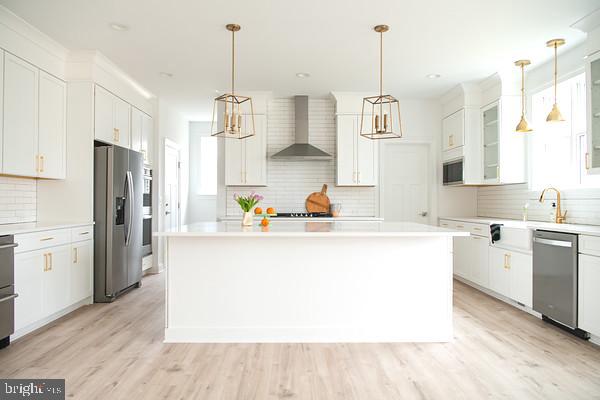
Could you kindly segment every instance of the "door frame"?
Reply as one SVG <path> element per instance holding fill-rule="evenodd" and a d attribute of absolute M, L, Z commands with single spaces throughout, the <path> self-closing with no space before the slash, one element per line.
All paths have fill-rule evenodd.
<path fill-rule="evenodd" d="M 177 228 L 181 227 L 181 167 L 180 169 L 181 163 L 181 149 L 179 145 L 175 142 L 165 137 L 164 142 L 165 165 L 164 170 L 166 172 L 166 157 L 167 149 L 169 149 L 176 152 L 178 165 L 177 168 L 177 194 L 178 198 L 177 211 Z M 161 206 L 162 210 L 162 217 L 166 220 L 165 210 L 166 212 L 165 201 L 166 197 L 167 179 L 167 175 L 165 172 L 163 175 L 163 189 Z"/>
<path fill-rule="evenodd" d="M 377 215 L 384 218 L 384 201 L 385 189 L 383 184 L 385 176 L 385 151 L 387 146 L 419 146 L 426 150 L 427 158 L 426 162 L 428 166 L 427 180 L 428 194 L 428 218 L 427 223 L 430 224 L 437 219 L 437 209 L 434 211 L 434 199 L 437 195 L 437 191 L 435 187 L 435 167 L 432 161 L 435 159 L 435 154 L 432 154 L 433 148 L 433 142 L 422 140 L 411 140 L 401 139 L 401 141 L 384 141 L 384 143 L 379 142 L 379 156 L 378 187 L 376 205 L 377 203 Z"/>

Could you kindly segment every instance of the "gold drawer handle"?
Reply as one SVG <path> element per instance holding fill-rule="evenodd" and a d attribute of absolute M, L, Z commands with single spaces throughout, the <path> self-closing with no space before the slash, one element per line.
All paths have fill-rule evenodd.
<path fill-rule="evenodd" d="M 457 225 L 457 228 L 462 229 L 465 227 L 462 225 Z"/>
<path fill-rule="evenodd" d="M 79 233 L 79 235 L 85 235 L 89 234 L 89 231 L 87 231 Z"/>
<path fill-rule="evenodd" d="M 475 227 L 476 228 L 472 228 L 477 231 L 481 231 L 483 229 L 479 228 Z"/>
<path fill-rule="evenodd" d="M 47 241 L 52 240 L 55 238 L 53 237 L 48 237 L 40 239 L 40 241 Z"/>

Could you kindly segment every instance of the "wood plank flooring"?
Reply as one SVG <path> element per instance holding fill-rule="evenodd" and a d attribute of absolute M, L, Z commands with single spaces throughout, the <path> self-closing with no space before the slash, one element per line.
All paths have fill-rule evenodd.
<path fill-rule="evenodd" d="M 128 294 L 112 304 L 96 304 L 82 308 L 43 329 L 18 340 L 0 352 L 0 377 L 21 378 L 66 378 L 67 398 L 82 399 L 360 399 L 600 399 L 600 347 L 573 337 L 535 318 L 456 281 L 454 291 L 455 341 L 442 344 L 162 344 L 164 321 L 164 283 L 162 274 L 145 278 L 143 287 Z"/>

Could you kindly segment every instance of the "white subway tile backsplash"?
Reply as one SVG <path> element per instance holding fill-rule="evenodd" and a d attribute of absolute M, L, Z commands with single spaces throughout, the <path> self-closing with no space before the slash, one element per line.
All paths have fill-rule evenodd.
<path fill-rule="evenodd" d="M 335 161 L 298 161 L 274 160 L 269 158 L 267 163 L 268 173 L 268 187 L 227 187 L 227 215 L 238 215 L 242 212 L 233 198 L 234 193 L 242 194 L 254 191 L 266 197 L 261 205 L 272 206 L 282 212 L 305 211 L 305 199 L 312 192 L 320 191 L 323 183 L 328 184 L 328 195 L 332 201 L 342 204 L 342 214 L 358 216 L 376 216 L 377 191 L 375 187 L 335 187 Z M 270 101 L 268 105 L 267 132 L 267 150 L 268 156 L 294 143 L 295 122 L 294 105 L 294 98 L 281 98 Z M 335 105 L 331 99 L 311 99 L 309 101 L 309 142 L 335 157 L 336 145 Z"/>
<path fill-rule="evenodd" d="M 36 222 L 37 196 L 37 182 L 35 179 L 14 177 L 0 176 L 0 224 L 31 222 Z"/>
<path fill-rule="evenodd" d="M 527 184 L 501 186 L 478 188 L 478 215 L 484 217 L 491 217 L 515 219 L 522 219 L 524 204 L 529 203 L 528 218 L 535 221 L 548 221 L 552 203 L 555 199 L 555 194 L 549 191 L 543 204 L 538 201 L 541 191 L 530 191 Z M 600 225 L 600 189 L 593 189 L 567 190 L 561 192 L 561 205 L 563 212 L 567 210 L 567 222 L 577 224 Z"/>

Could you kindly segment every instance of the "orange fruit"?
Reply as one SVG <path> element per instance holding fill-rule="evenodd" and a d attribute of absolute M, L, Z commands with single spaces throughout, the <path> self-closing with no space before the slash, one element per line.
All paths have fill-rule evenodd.
<path fill-rule="evenodd" d="M 262 214 L 263 212 L 262 208 L 258 207 L 256 207 L 254 211 L 256 215 Z"/>
<path fill-rule="evenodd" d="M 266 214 L 275 214 L 275 209 L 272 207 L 268 207 L 266 212 L 268 213 Z"/>
<path fill-rule="evenodd" d="M 269 225 L 269 219 L 265 218 L 264 217 L 261 221 L 261 226 L 266 227 Z"/>

